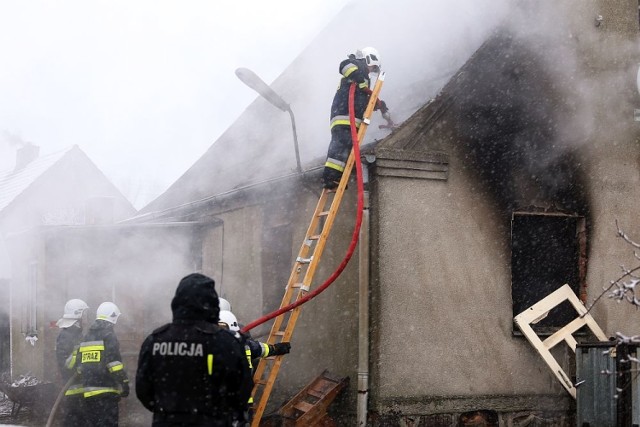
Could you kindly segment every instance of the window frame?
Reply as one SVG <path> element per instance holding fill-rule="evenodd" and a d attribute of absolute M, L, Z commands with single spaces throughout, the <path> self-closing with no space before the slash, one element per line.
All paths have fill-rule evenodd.
<path fill-rule="evenodd" d="M 513 211 L 511 218 L 510 240 L 511 258 L 510 262 L 511 274 L 511 284 L 512 308 L 513 318 L 520 313 L 515 313 L 516 307 L 516 300 L 518 297 L 518 284 L 514 282 L 514 223 L 520 217 L 529 217 L 552 218 L 556 217 L 560 220 L 565 219 L 574 219 L 576 228 L 574 244 L 577 252 L 576 257 L 576 284 L 571 284 L 574 291 L 578 296 L 580 301 L 584 304 L 587 300 L 587 287 L 586 283 L 587 263 L 587 235 L 586 220 L 584 216 L 578 214 L 572 213 L 540 211 Z M 534 331 L 541 335 L 550 335 L 562 328 L 564 324 L 561 322 L 556 324 L 544 326 L 533 326 Z M 548 293 L 543 294 L 541 290 L 536 298 L 527 302 L 526 307 L 530 306 L 548 295 Z M 514 322 L 512 331 L 514 335 L 522 336 L 522 332 L 518 329 Z M 563 278 L 558 278 L 558 288 L 562 287 L 566 282 Z M 563 307 L 559 310 L 563 310 L 568 316 L 571 311 L 569 307 Z"/>

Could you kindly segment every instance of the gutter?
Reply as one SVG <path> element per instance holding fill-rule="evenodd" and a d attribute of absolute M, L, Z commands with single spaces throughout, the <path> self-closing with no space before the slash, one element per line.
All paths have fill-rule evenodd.
<path fill-rule="evenodd" d="M 370 254 L 369 240 L 370 234 L 370 212 L 368 184 L 369 180 L 369 174 L 368 165 L 364 162 L 362 167 L 365 190 L 363 194 L 364 201 L 362 219 L 359 240 L 359 282 L 358 305 L 358 366 L 357 370 L 358 374 L 357 405 L 357 427 L 363 427 L 367 425 L 369 388 L 369 302 L 370 278 L 369 274 Z"/>

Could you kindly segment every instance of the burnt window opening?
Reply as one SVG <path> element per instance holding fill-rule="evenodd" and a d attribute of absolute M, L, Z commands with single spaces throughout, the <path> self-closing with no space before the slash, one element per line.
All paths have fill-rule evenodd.
<path fill-rule="evenodd" d="M 585 222 L 583 217 L 563 214 L 515 212 L 512 217 L 511 241 L 512 308 L 514 317 L 565 284 L 569 285 L 576 295 L 584 302 L 585 298 L 585 274 L 586 258 Z M 537 334 L 551 334 L 571 321 L 575 318 L 575 310 L 569 303 L 565 302 L 549 312 L 548 316 L 532 326 Z M 515 326 L 513 334 L 521 334 Z"/>

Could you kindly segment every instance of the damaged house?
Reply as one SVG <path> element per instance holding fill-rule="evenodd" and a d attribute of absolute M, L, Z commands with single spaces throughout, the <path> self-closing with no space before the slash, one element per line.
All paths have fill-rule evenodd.
<path fill-rule="evenodd" d="M 357 252 L 336 283 L 303 307 L 292 341 L 292 352 L 285 357 L 266 412 L 274 411 L 325 369 L 352 382 L 331 408 L 331 416 L 344 426 L 365 418 L 370 425 L 458 425 L 477 411 L 489 425 L 518 425 L 539 418 L 561 425 L 573 425 L 576 403 L 514 324 L 513 317 L 566 283 L 585 304 L 596 299 L 621 265 L 635 262 L 616 235 L 616 221 L 632 235 L 640 226 L 637 214 L 640 128 L 632 115 L 640 100 L 636 87 L 638 23 L 637 3 L 602 0 L 587 3 L 572 1 L 514 6 L 514 15 L 483 35 L 481 44 L 468 43 L 468 54 L 442 82 L 418 65 L 419 55 L 394 54 L 394 39 L 383 24 L 372 40 L 360 35 L 354 44 L 375 45 L 390 63 L 402 61 L 394 77 L 392 65 L 381 94 L 402 125 L 390 134 L 377 128 L 375 116 L 361 151 L 369 201 Z M 169 190 L 118 227 L 197 227 L 188 237 L 173 277 L 155 278 L 158 288 L 144 289 L 144 320 L 119 335 L 131 334 L 131 350 L 161 320 L 151 315 L 150 304 L 168 316 L 171 293 L 187 266 L 214 277 L 219 294 L 229 300 L 240 322 L 246 324 L 279 307 L 294 259 L 321 191 L 320 176 L 329 135 L 327 110 L 333 93 L 318 94 L 318 87 L 335 88 L 335 68 L 344 52 L 323 48 L 343 39 L 357 11 L 355 5 L 346 9 L 271 86 L 291 104 L 299 121 L 303 172 L 295 172 L 290 119 L 260 97 Z M 323 282 L 340 263 L 350 242 L 356 213 L 356 184 L 352 178 L 315 276 L 314 287 Z M 590 312 L 608 337 L 620 330 L 635 335 L 640 323 L 634 308 L 602 300 Z M 541 336 L 558 330 L 575 316 L 562 306 L 535 326 Z M 377 17 L 403 12 L 410 32 L 411 3 L 403 0 L 390 12 L 377 0 L 371 6 Z M 574 372 L 574 352 L 566 345 L 557 355 L 567 373 Z M 268 324 L 251 331 L 258 340 L 268 334 Z M 426 38 L 412 45 L 413 53 L 430 44 Z M 308 80 L 321 75 L 320 83 L 309 87 Z M 134 373 L 135 358 L 132 354 L 128 374 Z M 132 290 L 146 278 L 132 280 Z"/>
<path fill-rule="evenodd" d="M 374 121 L 362 158 L 368 181 L 370 222 L 364 224 L 365 245 L 333 286 L 303 308 L 292 342 L 292 354 L 286 357 L 271 399 L 274 409 L 324 369 L 352 378 L 351 387 L 335 409 L 344 417 L 355 417 L 358 395 L 367 394 L 369 421 L 376 426 L 421 420 L 428 425 L 454 425 L 467 414 L 481 409 L 487 418 L 506 423 L 538 417 L 570 425 L 576 403 L 514 325 L 514 316 L 566 283 L 586 304 L 598 297 L 620 263 L 633 261 L 616 236 L 616 220 L 629 230 L 637 230 L 639 127 L 633 119 L 633 107 L 640 103 L 635 85 L 638 26 L 637 4 L 601 1 L 589 4 L 562 1 L 554 12 L 525 5 L 524 15 L 556 23 L 557 32 L 531 26 L 523 32 L 514 21 L 495 30 L 432 100 L 428 98 L 388 137 L 376 132 Z M 303 173 L 260 174 L 282 161 L 266 149 L 240 150 L 237 145 L 266 146 L 290 140 L 276 110 L 260 98 L 181 179 L 131 221 L 144 222 L 220 220 L 224 227 L 222 295 L 231 300 L 236 314 L 245 324 L 278 307 L 294 257 L 319 194 L 322 157 L 306 164 Z M 337 267 L 348 245 L 355 216 L 355 182 L 351 183 L 316 276 L 317 286 Z M 617 331 L 636 331 L 639 324 L 635 310 L 604 301 L 590 312 L 609 337 Z M 560 307 L 535 327 L 540 334 L 551 334 L 576 316 L 566 307 Z M 290 78 L 301 64 L 297 61 L 272 87 L 293 98 Z M 558 357 L 572 373 L 573 353 L 566 345 Z M 363 300 L 369 323 L 357 315 L 363 308 L 362 289 L 370 296 Z M 363 366 L 358 352 L 367 352 L 368 364 Z M 203 272 L 215 274 L 203 261 Z M 263 337 L 267 330 L 259 328 L 255 335 Z M 395 94 L 394 102 L 410 101 Z"/>

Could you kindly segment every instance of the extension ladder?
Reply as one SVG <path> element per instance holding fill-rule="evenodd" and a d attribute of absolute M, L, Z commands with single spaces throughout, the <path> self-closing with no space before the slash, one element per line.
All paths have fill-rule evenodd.
<path fill-rule="evenodd" d="M 280 307 L 285 307 L 304 297 L 310 290 L 311 284 L 337 213 L 355 161 L 352 149 L 337 189 L 333 190 L 323 189 L 304 239 L 292 269 Z M 254 375 L 254 388 L 252 394 L 253 401 L 257 402 L 251 427 L 258 427 L 279 370 L 282 360 L 282 355 L 261 359 Z M 266 343 L 290 342 L 302 305 L 276 317 Z M 384 73 L 380 73 L 373 90 L 358 131 L 358 142 L 362 141 L 368 126 L 384 80 Z M 332 193 L 333 195 L 329 209 L 325 209 Z"/>

